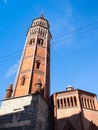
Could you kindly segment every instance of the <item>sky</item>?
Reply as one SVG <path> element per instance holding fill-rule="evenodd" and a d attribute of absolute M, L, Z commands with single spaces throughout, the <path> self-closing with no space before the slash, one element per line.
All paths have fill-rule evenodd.
<path fill-rule="evenodd" d="M 80 89 L 94 93 L 98 95 L 98 0 L 46 0 L 0 0 L 0 101 L 4 98 L 6 90 L 10 83 L 14 83 L 15 78 L 17 71 L 20 59 L 26 38 L 26 34 L 33 20 L 34 19 L 39 17 L 41 12 L 43 11 L 44 17 L 49 21 L 51 34 L 52 34 L 51 47 L 51 78 L 50 76 L 51 82 L 51 94 L 61 91 L 65 91 L 65 90 L 68 85 L 72 85 L 76 89 Z"/>

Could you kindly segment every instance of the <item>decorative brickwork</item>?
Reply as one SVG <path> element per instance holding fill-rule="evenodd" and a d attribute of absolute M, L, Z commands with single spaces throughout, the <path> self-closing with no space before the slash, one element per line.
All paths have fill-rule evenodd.
<path fill-rule="evenodd" d="M 89 124 L 90 126 L 92 120 L 93 124 L 93 128 L 97 128 L 94 130 L 98 130 L 98 105 L 97 101 L 96 96 L 95 94 L 80 90 L 70 89 L 67 90 L 69 91 L 59 92 L 55 94 L 51 97 L 51 109 L 53 110 L 54 118 L 54 129 L 52 130 L 61 130 L 59 129 L 66 130 L 90 130 L 89 128 Z"/>
<path fill-rule="evenodd" d="M 13 93 L 13 89 L 12 84 L 10 85 L 6 91 L 6 95 L 4 101 L 3 99 L 2 105 L 0 109 L 0 130 L 98 130 L 98 103 L 95 94 L 91 93 L 81 90 L 75 89 L 71 86 L 69 85 L 66 90 L 66 91 L 56 93 L 49 97 L 50 95 L 50 45 L 51 35 L 49 29 L 50 27 L 48 21 L 44 18 L 42 14 L 41 15 L 41 16 L 33 21 L 31 26 L 28 31 L 26 39 L 26 41 L 21 60 L 15 82 L 14 91 Z M 50 97 L 50 102 L 49 100 Z"/>
<path fill-rule="evenodd" d="M 13 97 L 17 97 L 21 96 L 35 93 L 36 91 L 35 83 L 36 83 L 39 76 L 40 76 L 42 84 L 41 91 L 42 96 L 44 97 L 48 104 L 49 100 L 50 92 L 50 62 L 49 64 L 50 60 L 50 45 L 51 35 L 49 29 L 49 24 L 47 20 L 41 17 L 39 17 L 33 21 L 31 26 L 28 31 L 26 41 L 25 46 L 22 57 L 18 73 L 16 78 L 15 87 L 13 94 Z M 25 74 L 25 78 L 24 76 Z"/>

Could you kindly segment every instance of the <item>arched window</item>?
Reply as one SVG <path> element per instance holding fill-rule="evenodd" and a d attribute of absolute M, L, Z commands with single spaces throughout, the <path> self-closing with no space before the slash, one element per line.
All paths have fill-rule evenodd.
<path fill-rule="evenodd" d="M 24 85 L 25 83 L 26 78 L 24 74 L 21 78 L 21 80 L 20 85 Z"/>
<path fill-rule="evenodd" d="M 37 41 L 37 42 L 39 45 L 43 45 L 43 39 L 39 38 Z"/>
<path fill-rule="evenodd" d="M 32 44 L 32 40 L 30 40 L 29 43 L 30 46 Z"/>
<path fill-rule="evenodd" d="M 34 44 L 35 43 L 35 39 L 33 38 L 34 39 L 30 39 L 29 44 L 30 45 Z"/>
<path fill-rule="evenodd" d="M 39 69 L 40 68 L 40 64 L 41 64 L 40 60 L 37 60 L 36 63 L 36 69 Z"/>

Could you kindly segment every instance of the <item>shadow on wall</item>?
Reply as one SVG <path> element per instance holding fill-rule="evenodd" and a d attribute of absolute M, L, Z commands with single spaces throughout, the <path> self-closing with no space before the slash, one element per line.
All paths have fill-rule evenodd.
<path fill-rule="evenodd" d="M 41 94 L 34 94 L 36 95 L 32 95 L 32 100 L 30 105 L 24 106 L 24 110 L 20 110 L 20 112 L 18 109 L 13 111 L 18 111 L 13 113 L 0 116 L 0 130 L 33 130 L 31 129 L 35 130 L 39 129 L 40 130 L 46 130 L 46 126 L 48 129 L 48 124 L 46 123 L 47 115 L 47 108 L 44 109 L 40 106 L 43 105 L 44 107 L 46 106 L 42 104 L 44 103 L 45 103 L 45 102 L 41 96 L 39 95 Z M 42 119 L 44 120 L 41 120 L 41 118 L 42 116 L 43 117 Z M 45 124 L 45 126 L 42 125 Z"/>
<path fill-rule="evenodd" d="M 94 121 L 89 121 L 88 119 L 84 118 L 83 119 L 82 113 L 80 113 L 66 118 L 58 119 L 54 118 L 54 119 L 53 121 L 53 117 L 51 118 L 52 120 L 50 120 L 50 125 L 52 126 L 53 124 L 54 127 L 51 127 L 51 130 L 98 130 L 98 126 L 97 126 L 92 122 Z M 53 123 L 54 122 L 54 125 Z"/>
<path fill-rule="evenodd" d="M 31 104 L 31 106 L 26 106 L 24 107 L 24 111 L 15 112 L 15 113 L 8 114 L 1 116 L 0 117 L 0 130 L 29 130 L 31 128 L 35 129 L 36 125 L 36 119 L 33 117 L 37 117 L 36 116 L 37 105 L 36 104 Z M 22 123 L 24 124 L 28 124 L 27 125 L 23 125 L 22 127 Z M 30 126 L 29 121 L 31 121 L 31 125 Z M 34 109 L 32 109 L 32 105 L 33 105 Z"/>

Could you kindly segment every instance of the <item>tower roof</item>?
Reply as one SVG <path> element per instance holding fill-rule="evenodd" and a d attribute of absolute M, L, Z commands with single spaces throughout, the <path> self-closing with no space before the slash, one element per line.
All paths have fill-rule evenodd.
<path fill-rule="evenodd" d="M 50 28 L 50 26 L 48 20 L 44 18 L 44 16 L 42 12 L 41 12 L 40 16 L 38 18 L 34 19 L 31 26 L 34 26 L 32 27 L 37 26 L 42 26 L 46 28 Z"/>

